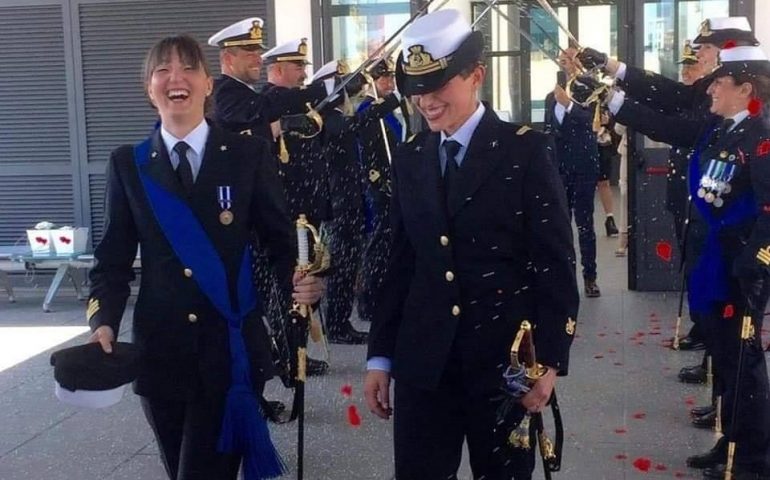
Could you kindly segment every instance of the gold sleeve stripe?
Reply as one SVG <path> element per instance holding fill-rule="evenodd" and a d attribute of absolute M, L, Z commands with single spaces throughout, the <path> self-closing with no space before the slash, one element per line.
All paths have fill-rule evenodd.
<path fill-rule="evenodd" d="M 88 303 L 86 315 L 88 321 L 90 321 L 93 316 L 99 311 L 100 307 L 100 303 L 98 299 L 91 298 Z"/>

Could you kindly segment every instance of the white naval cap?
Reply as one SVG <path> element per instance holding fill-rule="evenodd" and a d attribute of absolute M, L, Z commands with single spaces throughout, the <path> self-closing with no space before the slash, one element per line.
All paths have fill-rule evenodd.
<path fill-rule="evenodd" d="M 747 17 L 740 17 L 718 17 L 706 19 L 701 23 L 698 36 L 692 42 L 696 44 L 702 44 L 706 43 L 715 45 L 721 48 L 727 42 L 731 41 L 743 44 L 756 45 L 760 44 L 753 33 Z"/>
<path fill-rule="evenodd" d="M 310 65 L 310 62 L 307 61 L 308 47 L 306 38 L 292 40 L 276 46 L 262 54 L 262 58 L 265 63 L 287 62 L 300 62 L 306 65 Z"/>
<path fill-rule="evenodd" d="M 473 30 L 460 11 L 453 9 L 435 11 L 417 19 L 405 30 L 402 39 L 402 50 L 396 67 L 396 80 L 400 91 L 407 95 L 421 94 L 437 90 L 472 63 L 481 59 L 484 46 L 482 33 Z"/>
<path fill-rule="evenodd" d="M 741 77 L 759 75 L 770 76 L 770 63 L 767 56 L 761 48 L 757 46 L 737 46 L 723 49 L 720 52 L 720 64 L 713 74 L 718 77 L 725 76 Z"/>
<path fill-rule="evenodd" d="M 261 49 L 265 48 L 263 41 L 263 31 L 264 21 L 258 17 L 252 17 L 237 22 L 229 26 L 224 28 L 209 38 L 207 43 L 211 46 L 216 46 L 221 48 L 237 46 L 240 47 L 256 47 Z"/>
<path fill-rule="evenodd" d="M 327 63 L 315 72 L 310 82 L 314 82 L 318 80 L 323 80 L 334 75 L 347 75 L 350 71 L 345 61 L 341 60 L 334 60 Z"/>

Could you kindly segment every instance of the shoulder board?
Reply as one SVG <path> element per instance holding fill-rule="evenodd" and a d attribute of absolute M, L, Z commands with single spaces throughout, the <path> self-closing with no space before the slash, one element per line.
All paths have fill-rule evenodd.
<path fill-rule="evenodd" d="M 516 135 L 520 136 L 523 135 L 533 129 L 529 126 L 526 125 L 522 126 L 516 131 Z"/>
<path fill-rule="evenodd" d="M 417 134 L 412 134 L 406 141 L 405 143 L 410 143 L 419 135 Z"/>

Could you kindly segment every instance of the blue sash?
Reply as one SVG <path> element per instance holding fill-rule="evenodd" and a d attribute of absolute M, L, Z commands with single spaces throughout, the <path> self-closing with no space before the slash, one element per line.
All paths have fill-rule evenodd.
<path fill-rule="evenodd" d="M 258 480 L 277 477 L 283 474 L 286 468 L 271 441 L 268 429 L 251 383 L 248 356 L 241 329 L 245 317 L 258 306 L 259 302 L 253 284 L 250 251 L 248 245 L 244 250 L 237 283 L 237 305 L 232 305 L 225 267 L 204 229 L 187 204 L 175 195 L 162 188 L 147 175 L 143 173 L 142 167 L 148 163 L 152 140 L 148 139 L 134 148 L 134 157 L 145 192 L 157 221 L 175 253 L 182 263 L 196 272 L 202 272 L 193 277 L 200 290 L 228 323 L 229 342 L 231 362 L 231 385 L 228 391 L 218 446 L 219 451 L 243 455 L 245 480 Z"/>
<path fill-rule="evenodd" d="M 694 151 L 690 163 L 688 175 L 689 187 L 692 201 L 709 227 L 705 245 L 702 252 L 689 276 L 688 295 L 688 302 L 690 311 L 700 313 L 711 313 L 717 303 L 727 301 L 728 291 L 728 280 L 730 273 L 727 262 L 723 255 L 719 235 L 723 229 L 740 224 L 757 216 L 757 212 L 753 192 L 749 191 L 737 198 L 721 217 L 717 218 L 712 212 L 713 207 L 697 194 L 702 173 L 700 166 L 700 156 L 717 127 L 708 131 L 701 140 Z"/>

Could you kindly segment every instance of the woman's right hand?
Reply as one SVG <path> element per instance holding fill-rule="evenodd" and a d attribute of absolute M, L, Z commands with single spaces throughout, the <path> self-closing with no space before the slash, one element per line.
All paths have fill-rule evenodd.
<path fill-rule="evenodd" d="M 88 339 L 88 343 L 100 343 L 102 348 L 105 353 L 112 353 L 112 344 L 115 340 L 115 335 L 113 330 L 110 326 L 102 325 L 96 329 Z"/>

